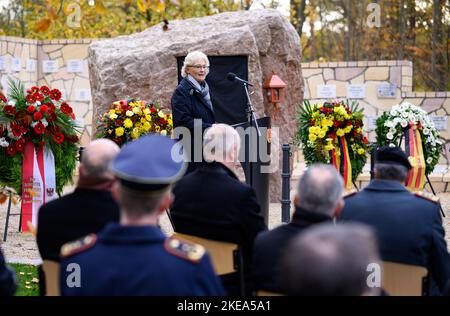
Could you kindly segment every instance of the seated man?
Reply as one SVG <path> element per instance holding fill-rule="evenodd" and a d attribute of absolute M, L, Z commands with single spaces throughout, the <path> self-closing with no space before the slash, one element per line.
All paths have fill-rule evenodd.
<path fill-rule="evenodd" d="M 230 126 L 223 124 L 215 124 L 205 133 L 204 142 L 204 159 L 209 162 L 183 177 L 174 188 L 175 201 L 171 209 L 172 219 L 177 232 L 193 235 L 214 240 L 231 242 L 240 244 L 243 248 L 244 266 L 247 271 L 250 267 L 254 239 L 258 233 L 266 229 L 263 217 L 260 213 L 260 208 L 253 188 L 239 181 L 233 170 L 236 164 L 240 147 L 240 139 L 238 133 Z M 238 295 L 239 284 L 235 274 L 222 277 L 225 286 L 230 295 Z"/>
<path fill-rule="evenodd" d="M 119 179 L 113 187 L 113 196 L 117 200 L 121 210 L 120 223 L 109 223 L 98 235 L 91 234 L 75 242 L 62 246 L 61 279 L 61 294 L 72 296 L 86 295 L 93 296 L 114 295 L 123 296 L 176 295 L 180 296 L 203 295 L 222 295 L 224 292 L 219 280 L 215 275 L 208 256 L 202 246 L 186 242 L 173 238 L 167 238 L 158 226 L 159 217 L 172 202 L 171 185 L 184 174 L 187 165 L 183 162 L 175 162 L 170 154 L 175 143 L 167 137 L 154 134 L 145 136 L 126 145 L 113 162 L 112 170 Z"/>
<path fill-rule="evenodd" d="M 341 220 L 361 222 L 374 228 L 379 242 L 382 260 L 426 267 L 431 273 L 441 292 L 444 291 L 446 283 L 450 280 L 450 258 L 444 236 L 444 230 L 440 213 L 439 203 L 422 194 L 414 194 L 409 192 L 403 184 L 407 178 L 411 166 L 405 153 L 399 148 L 382 147 L 376 152 L 375 169 L 375 179 L 366 187 L 358 193 L 345 197 L 345 206 L 340 217 Z M 437 287 L 433 293 L 438 294 Z"/>
<path fill-rule="evenodd" d="M 37 243 L 39 251 L 43 260 L 59 261 L 60 248 L 63 244 L 91 233 L 97 233 L 109 222 L 119 222 L 119 209 L 111 194 L 111 187 L 115 177 L 109 169 L 112 160 L 118 153 L 120 149 L 114 142 L 106 139 L 99 139 L 92 142 L 85 148 L 79 168 L 79 178 L 76 189 L 72 193 L 43 205 L 40 209 L 38 215 Z"/>
<path fill-rule="evenodd" d="M 255 241 L 253 263 L 253 276 L 255 289 L 276 292 L 281 292 L 276 282 L 277 268 L 283 250 L 290 240 L 300 232 L 318 223 L 332 221 L 333 217 L 338 215 L 344 204 L 342 196 L 344 189 L 343 178 L 332 165 L 316 164 L 309 167 L 301 177 L 298 183 L 296 195 L 294 199 L 295 209 L 291 223 L 280 226 L 270 231 L 264 232 L 258 235 Z"/>
<path fill-rule="evenodd" d="M 0 251 L 0 296 L 12 296 L 15 292 L 17 288 L 17 279 L 14 270 L 8 267 L 3 256 L 3 254 L 1 250 Z"/>
<path fill-rule="evenodd" d="M 369 265 L 376 264 L 380 265 L 377 243 L 374 234 L 369 227 L 361 224 L 343 224 L 334 226 L 331 222 L 314 226 L 295 237 L 285 250 L 280 262 L 279 283 L 283 293 L 299 296 L 347 296 L 380 295 L 380 286 L 375 282 L 371 285 L 368 280 L 373 272 Z"/>

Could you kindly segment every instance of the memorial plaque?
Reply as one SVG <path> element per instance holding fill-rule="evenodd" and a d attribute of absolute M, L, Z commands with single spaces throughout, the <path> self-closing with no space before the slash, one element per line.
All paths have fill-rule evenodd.
<path fill-rule="evenodd" d="M 317 88 L 317 96 L 318 98 L 329 99 L 336 98 L 336 85 L 318 85 Z"/>
<path fill-rule="evenodd" d="M 397 89 L 396 85 L 391 84 L 387 83 L 382 83 L 384 84 L 379 84 L 376 86 L 377 92 L 377 97 L 382 99 L 383 98 L 396 98 L 397 96 Z"/>

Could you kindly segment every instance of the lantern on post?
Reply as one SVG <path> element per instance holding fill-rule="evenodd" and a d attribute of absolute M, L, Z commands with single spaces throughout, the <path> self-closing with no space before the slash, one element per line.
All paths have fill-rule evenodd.
<path fill-rule="evenodd" d="M 284 100 L 284 90 L 286 86 L 286 85 L 277 75 L 273 74 L 272 74 L 270 78 L 265 81 L 263 88 L 266 89 L 266 96 L 269 103 L 273 103 L 275 107 Z"/>

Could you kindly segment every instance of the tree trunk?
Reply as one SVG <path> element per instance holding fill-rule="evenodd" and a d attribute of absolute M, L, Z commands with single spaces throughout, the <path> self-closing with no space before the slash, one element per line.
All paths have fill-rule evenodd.
<path fill-rule="evenodd" d="M 398 51 L 397 57 L 399 60 L 403 60 L 404 58 L 405 35 L 405 25 L 406 19 L 405 15 L 404 0 L 400 0 L 399 2 L 399 6 L 398 25 L 399 29 L 400 43 Z"/>

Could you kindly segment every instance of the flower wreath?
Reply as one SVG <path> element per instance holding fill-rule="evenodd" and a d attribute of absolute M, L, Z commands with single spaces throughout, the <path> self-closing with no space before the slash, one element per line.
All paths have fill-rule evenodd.
<path fill-rule="evenodd" d="M 421 146 L 426 164 L 425 173 L 427 175 L 431 173 L 434 169 L 439 160 L 440 155 L 443 149 L 443 143 L 439 137 L 439 133 L 430 119 L 426 111 L 408 102 L 405 102 L 400 105 L 394 105 L 389 112 L 385 112 L 376 121 L 377 146 L 390 146 L 392 147 L 401 145 L 400 140 L 406 144 L 406 132 L 410 132 L 416 130 L 420 133 Z"/>
<path fill-rule="evenodd" d="M 309 102 L 305 101 L 304 106 L 300 108 L 298 117 L 299 123 L 299 128 L 295 137 L 297 145 L 301 145 L 305 159 L 308 165 L 319 162 L 324 163 L 333 163 L 339 171 L 343 174 L 347 189 L 361 172 L 366 162 L 369 147 L 367 138 L 363 134 L 363 123 L 362 119 L 363 115 L 356 102 L 349 103 L 348 101 L 326 102 L 323 104 L 315 104 L 311 106 Z"/>
<path fill-rule="evenodd" d="M 47 146 L 53 153 L 55 163 L 56 193 L 61 194 L 65 185 L 72 182 L 73 172 L 75 168 L 78 150 L 77 144 L 79 139 L 73 111 L 69 104 L 61 100 L 61 92 L 57 89 L 51 89 L 46 86 L 34 86 L 24 93 L 23 83 L 10 81 L 11 94 L 9 100 L 2 94 L 0 94 L 0 186 L 13 188 L 17 194 L 22 195 L 22 163 L 24 150 L 27 142 L 31 142 L 36 146 Z"/>
<path fill-rule="evenodd" d="M 107 138 L 112 140 L 120 146 L 131 140 L 135 140 L 141 136 L 150 133 L 158 133 L 164 136 L 172 134 L 173 126 L 172 115 L 164 113 L 160 108 L 158 102 L 149 102 L 142 100 L 129 99 L 129 100 L 114 101 L 110 109 L 101 116 L 98 125 L 96 138 Z"/>

